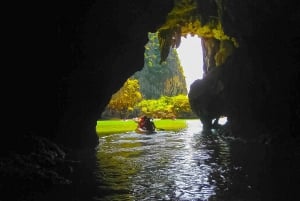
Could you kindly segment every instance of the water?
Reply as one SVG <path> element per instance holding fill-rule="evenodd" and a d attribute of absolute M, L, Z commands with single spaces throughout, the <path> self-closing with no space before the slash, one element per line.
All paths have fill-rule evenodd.
<path fill-rule="evenodd" d="M 177 132 L 161 132 L 151 135 L 144 135 L 133 133 L 126 133 L 101 137 L 99 147 L 97 151 L 98 166 L 97 177 L 102 184 L 98 188 L 106 194 L 96 199 L 100 200 L 129 200 L 145 201 L 156 200 L 199 200 L 203 201 L 212 199 L 218 189 L 222 188 L 226 191 L 227 183 L 226 178 L 230 168 L 232 169 L 231 164 L 228 142 L 213 133 L 208 134 L 202 133 L 202 127 L 199 120 L 189 120 L 187 123 L 187 129 Z M 234 167 L 237 171 L 241 167 Z"/>
<path fill-rule="evenodd" d="M 277 200 L 296 201 L 295 197 L 299 195 L 297 186 L 299 179 L 299 166 L 295 159 L 299 158 L 299 149 L 291 143 L 282 143 L 273 145 L 250 141 L 246 142 L 237 138 L 223 136 L 214 131 L 207 133 L 202 132 L 202 126 L 199 120 L 187 120 L 187 129 L 177 132 L 160 131 L 153 135 L 137 134 L 133 132 L 110 135 L 100 137 L 97 149 L 93 151 L 77 151 L 73 157 L 78 159 L 78 164 L 74 166 L 74 172 L 72 176 L 73 183 L 69 185 L 64 185 L 59 188 L 55 188 L 36 200 L 51 201 L 61 200 L 68 201 L 273 201 Z"/>

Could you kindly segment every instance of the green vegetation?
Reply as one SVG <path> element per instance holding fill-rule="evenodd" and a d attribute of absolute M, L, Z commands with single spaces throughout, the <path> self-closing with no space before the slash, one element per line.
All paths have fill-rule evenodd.
<path fill-rule="evenodd" d="M 101 120 L 97 121 L 96 131 L 99 136 L 102 135 L 115 134 L 127 132 L 131 132 L 135 130 L 137 126 L 137 124 L 134 120 L 130 119 L 125 121 L 123 120 Z M 186 127 L 186 121 L 182 119 L 170 120 L 172 119 L 167 119 L 163 120 L 155 120 L 154 122 L 157 128 L 157 130 L 176 131 L 183 129 Z"/>
<path fill-rule="evenodd" d="M 126 119 L 144 115 L 150 116 L 154 118 L 160 118 L 164 119 L 169 118 L 187 118 L 196 117 L 190 108 L 187 96 L 187 89 L 183 69 L 177 54 L 176 49 L 172 49 L 166 61 L 160 63 L 160 50 L 159 46 L 158 33 L 155 33 L 148 33 L 148 38 L 149 40 L 145 47 L 145 61 L 143 69 L 132 75 L 124 84 L 120 90 L 113 95 L 105 110 L 101 115 L 102 119 L 111 119 L 115 118 Z"/>
<path fill-rule="evenodd" d="M 139 83 L 137 79 L 132 79 L 130 78 L 125 82 L 123 86 L 117 93 L 113 94 L 113 95 L 107 107 L 110 111 L 118 113 L 119 117 L 123 119 L 127 118 L 129 113 L 133 111 L 134 106 L 140 101 L 142 100 L 142 96 L 139 90 Z"/>
<path fill-rule="evenodd" d="M 191 109 L 190 106 L 188 98 L 186 95 L 180 95 L 171 97 L 163 96 L 162 97 L 158 99 L 144 100 L 138 103 L 136 107 L 137 108 L 142 112 L 140 113 L 157 118 L 169 118 L 171 119 L 180 117 L 181 118 L 186 118 L 193 117 L 193 114 Z"/>
<path fill-rule="evenodd" d="M 185 118 L 193 118 L 197 116 L 191 110 L 189 101 L 187 95 L 179 95 L 171 97 L 166 96 L 162 96 L 158 99 L 145 99 L 139 102 L 136 102 L 136 99 L 129 98 L 121 93 L 116 93 L 120 95 L 115 94 L 112 98 L 108 106 L 106 111 L 102 115 L 102 119 L 113 119 L 113 117 L 117 117 L 123 119 L 131 118 L 144 115 L 150 116 L 154 118 L 164 119 Z"/>

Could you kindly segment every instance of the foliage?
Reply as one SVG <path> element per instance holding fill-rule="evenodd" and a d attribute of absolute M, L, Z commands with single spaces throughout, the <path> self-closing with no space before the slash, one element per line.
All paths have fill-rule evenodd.
<path fill-rule="evenodd" d="M 177 95 L 179 96 L 172 97 L 173 109 L 177 117 L 181 117 L 190 116 L 192 112 L 189 101 L 187 96 L 183 95 Z"/>
<path fill-rule="evenodd" d="M 137 105 L 137 109 L 138 107 L 141 112 L 141 113 L 156 118 L 172 118 L 193 117 L 193 114 L 191 110 L 188 98 L 186 95 L 179 95 L 173 97 L 163 96 L 159 99 L 155 99 L 143 100 L 139 103 Z"/>
<path fill-rule="evenodd" d="M 129 112 L 132 112 L 135 105 L 137 103 L 142 99 L 142 96 L 139 90 L 139 84 L 137 79 L 134 79 L 130 78 L 125 82 L 123 86 L 117 93 L 113 94 L 113 95 L 107 107 L 113 112 L 118 112 L 120 118 L 127 118 Z"/>

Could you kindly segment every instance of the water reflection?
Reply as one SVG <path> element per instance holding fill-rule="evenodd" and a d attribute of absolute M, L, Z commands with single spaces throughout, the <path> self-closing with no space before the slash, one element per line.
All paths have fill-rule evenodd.
<path fill-rule="evenodd" d="M 98 150 L 75 151 L 71 157 L 75 160 L 72 164 L 75 169 L 72 178 L 72 184 L 60 186 L 51 190 L 35 200 L 51 201 L 55 200 L 86 201 L 183 201 L 273 201 L 282 200 L 291 201 L 300 200 L 293 197 L 299 196 L 298 189 L 299 173 L 300 168 L 296 165 L 300 155 L 295 142 L 270 145 L 252 141 L 246 142 L 237 138 L 228 138 L 214 132 L 203 132 L 199 120 L 192 120 L 187 122 L 188 128 L 180 132 L 160 132 L 154 135 L 144 135 L 133 133 L 126 133 L 100 137 Z"/>
<path fill-rule="evenodd" d="M 96 198 L 99 200 L 184 200 L 207 200 L 216 198 L 216 192 L 221 190 L 224 191 L 228 188 L 228 180 L 227 175 L 230 168 L 230 156 L 228 143 L 214 133 L 208 134 L 202 133 L 202 128 L 199 120 L 189 120 L 187 128 L 180 132 L 160 132 L 154 135 L 144 135 L 133 133 L 128 133 L 101 137 L 97 154 L 98 164 L 97 176 L 100 182 L 99 189 L 103 192 L 103 196 Z"/>

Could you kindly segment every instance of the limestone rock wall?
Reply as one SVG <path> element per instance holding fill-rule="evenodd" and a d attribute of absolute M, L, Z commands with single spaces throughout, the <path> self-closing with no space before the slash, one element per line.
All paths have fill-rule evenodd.
<path fill-rule="evenodd" d="M 72 73 L 69 81 L 68 94 L 71 100 L 61 119 L 58 137 L 64 144 L 70 142 L 70 138 L 74 137 L 73 146 L 77 147 L 97 143 L 97 137 L 95 133 L 96 122 L 102 112 L 110 99 L 112 94 L 116 92 L 131 75 L 142 68 L 144 64 L 144 47 L 148 41 L 148 32 L 155 32 L 158 25 L 164 21 L 165 15 L 159 15 L 156 13 L 166 13 L 172 8 L 173 2 L 169 1 L 160 2 L 158 1 L 152 1 L 144 2 L 136 0 L 128 2 L 124 1 L 96 1 L 86 14 L 86 19 L 82 27 L 82 42 L 80 47 L 85 58 L 82 61 L 82 65 L 79 70 Z"/>
<path fill-rule="evenodd" d="M 154 32 L 165 19 L 164 13 L 168 13 L 173 5 L 173 0 L 159 1 L 161 0 L 145 1 L 135 0 L 129 1 L 93 0 L 55 1 L 49 3 L 43 2 L 37 6 L 33 3 L 28 3 L 22 7 L 10 22 L 13 26 L 8 30 L 16 35 L 11 34 L 10 47 L 14 49 L 14 54 L 10 60 L 16 62 L 8 68 L 6 75 L 14 85 L 9 88 L 4 96 L 9 98 L 7 102 L 7 112 L 2 114 L 6 117 L 7 134 L 3 134 L 0 144 L 1 153 L 9 152 L 14 146 L 15 139 L 26 133 L 43 136 L 75 148 L 94 146 L 97 141 L 95 130 L 96 121 L 100 116 L 111 96 L 121 87 L 128 77 L 143 67 L 144 63 L 144 46 L 148 41 L 148 32 Z"/>
<path fill-rule="evenodd" d="M 233 133 L 248 138 L 256 137 L 262 134 L 270 131 L 275 135 L 291 136 L 295 128 L 294 123 L 299 120 L 299 115 L 296 114 L 299 109 L 299 104 L 295 104 L 298 96 L 297 87 L 299 71 L 297 67 L 298 62 L 295 61 L 295 48 L 299 48 L 298 37 L 299 30 L 291 29 L 292 25 L 299 23 L 299 17 L 297 13 L 297 7 L 287 2 L 247 1 L 240 2 L 235 0 L 213 1 L 206 2 L 198 0 L 198 9 L 204 19 L 209 19 L 209 15 L 205 17 L 206 13 L 215 13 L 211 9 L 219 9 L 220 20 L 225 34 L 236 39 L 238 44 L 236 49 L 229 43 L 224 40 L 219 40 L 212 38 L 203 38 L 204 66 L 204 72 L 207 73 L 215 67 L 222 68 L 222 75 L 219 80 L 225 85 L 221 95 L 224 95 L 226 114 L 230 119 Z M 203 12 L 203 5 L 208 3 L 212 5 L 205 5 L 208 11 Z"/>
<path fill-rule="evenodd" d="M 295 30 L 291 31 L 291 25 L 299 23 L 299 18 L 297 12 L 298 8 L 287 1 L 243 1 L 243 3 L 233 0 L 224 1 L 223 7 L 222 20 L 225 33 L 233 36 L 238 39 L 240 46 L 236 51 L 232 58 L 231 63 L 226 66 L 226 71 L 225 82 L 230 84 L 227 88 L 227 101 L 232 103 L 232 108 L 237 111 L 232 113 L 234 129 L 238 130 L 243 128 L 252 131 L 251 127 L 255 127 L 262 124 L 264 128 L 271 129 L 278 134 L 286 136 L 293 135 L 291 130 L 291 125 L 295 119 L 291 118 L 295 113 L 290 109 L 299 107 L 292 104 L 291 98 L 296 96 L 293 91 L 297 89 L 297 83 L 296 74 L 299 74 L 293 48 L 298 45 L 294 42 L 298 39 L 299 30 Z"/>

